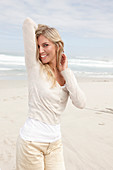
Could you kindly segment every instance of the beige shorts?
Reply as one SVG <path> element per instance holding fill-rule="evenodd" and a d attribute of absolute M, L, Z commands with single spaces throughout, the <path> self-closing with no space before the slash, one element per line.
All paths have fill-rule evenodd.
<path fill-rule="evenodd" d="M 29 141 L 25 141 L 19 137 L 18 138 L 17 142 L 16 159 L 16 170 L 65 170 L 63 154 L 63 150 L 62 141 L 60 140 L 57 141 L 52 143 L 41 143 Z"/>

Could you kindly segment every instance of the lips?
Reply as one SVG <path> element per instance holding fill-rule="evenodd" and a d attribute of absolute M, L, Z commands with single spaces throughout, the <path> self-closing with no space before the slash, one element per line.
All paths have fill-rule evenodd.
<path fill-rule="evenodd" d="M 40 59 L 45 60 L 47 56 L 47 53 L 46 55 L 42 55 L 41 54 Z"/>
<path fill-rule="evenodd" d="M 41 56 L 41 58 L 43 58 L 47 56 L 48 55 L 45 55 Z"/>

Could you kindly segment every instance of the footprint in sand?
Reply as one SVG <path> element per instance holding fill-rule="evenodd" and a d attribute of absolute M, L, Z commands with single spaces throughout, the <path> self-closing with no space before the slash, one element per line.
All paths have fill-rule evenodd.
<path fill-rule="evenodd" d="M 8 99 L 3 99 L 3 101 L 8 101 Z"/>
<path fill-rule="evenodd" d="M 103 122 L 99 122 L 98 125 L 105 125 L 105 123 Z"/>

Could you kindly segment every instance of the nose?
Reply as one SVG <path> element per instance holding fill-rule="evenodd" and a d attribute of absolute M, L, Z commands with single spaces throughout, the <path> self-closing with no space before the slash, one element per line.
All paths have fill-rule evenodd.
<path fill-rule="evenodd" d="M 39 51 L 40 54 L 44 52 L 44 50 L 42 46 L 40 46 Z"/>

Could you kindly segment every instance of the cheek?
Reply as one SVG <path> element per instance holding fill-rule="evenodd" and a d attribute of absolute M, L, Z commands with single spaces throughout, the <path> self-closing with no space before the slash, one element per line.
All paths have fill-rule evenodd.
<path fill-rule="evenodd" d="M 44 50 L 50 55 L 54 56 L 58 53 L 55 52 L 57 52 L 56 47 L 53 43 L 52 45 L 50 45 Z"/>
<path fill-rule="evenodd" d="M 54 50 L 53 49 L 53 46 L 49 46 L 48 49 L 50 51 Z"/>
<path fill-rule="evenodd" d="M 55 55 L 57 52 L 56 48 L 54 48 L 56 47 L 52 48 L 52 53 Z"/>

